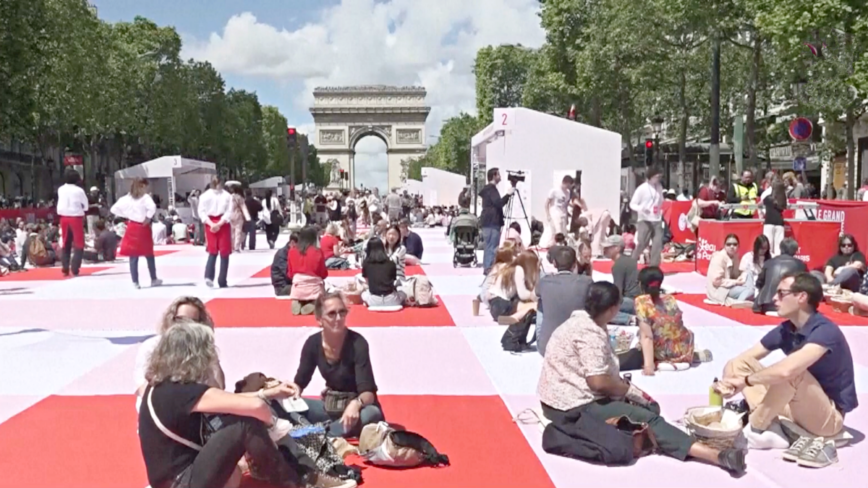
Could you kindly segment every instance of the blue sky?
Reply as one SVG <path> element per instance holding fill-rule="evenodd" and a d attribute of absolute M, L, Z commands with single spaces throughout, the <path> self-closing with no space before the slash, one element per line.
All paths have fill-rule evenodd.
<path fill-rule="evenodd" d="M 539 46 L 545 38 L 537 17 L 538 0 L 337 0 L 91 0 L 102 19 L 109 21 L 130 21 L 137 15 L 149 18 L 158 24 L 174 26 L 184 39 L 184 56 L 209 61 L 221 72 L 229 87 L 256 91 L 262 104 L 276 105 L 292 124 L 305 133 L 314 128 L 307 108 L 312 102 L 312 89 L 317 86 L 376 84 L 425 86 L 428 91 L 427 102 L 432 108 L 426 127 L 429 136 L 438 134 L 442 121 L 463 111 L 475 113 L 475 92 L 472 65 L 476 51 L 483 46 L 505 43 Z M 373 136 L 362 140 L 356 147 L 357 181 L 368 186 L 386 187 L 386 167 L 385 145 Z"/>

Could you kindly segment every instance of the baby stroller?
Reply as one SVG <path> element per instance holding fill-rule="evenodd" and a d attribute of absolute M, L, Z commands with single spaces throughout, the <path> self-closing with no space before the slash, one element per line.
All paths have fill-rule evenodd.
<path fill-rule="evenodd" d="M 464 266 L 476 267 L 478 263 L 476 250 L 479 233 L 478 228 L 474 225 L 459 225 L 453 227 L 454 237 L 453 247 L 454 246 L 453 267 Z"/>

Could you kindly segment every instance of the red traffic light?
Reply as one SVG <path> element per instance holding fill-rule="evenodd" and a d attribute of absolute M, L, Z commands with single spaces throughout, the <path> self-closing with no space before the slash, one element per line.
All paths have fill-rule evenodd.
<path fill-rule="evenodd" d="M 287 129 L 287 134 L 290 135 L 295 135 L 296 133 L 296 129 L 291 127 Z"/>
<path fill-rule="evenodd" d="M 649 149 L 653 148 L 654 144 L 655 143 L 651 140 L 646 140 L 645 143 L 645 147 Z"/>

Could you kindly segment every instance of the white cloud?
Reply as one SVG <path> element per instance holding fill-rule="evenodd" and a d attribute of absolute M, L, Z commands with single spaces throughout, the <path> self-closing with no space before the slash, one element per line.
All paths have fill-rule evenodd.
<path fill-rule="evenodd" d="M 427 124 L 428 134 L 438 134 L 443 120 L 464 111 L 475 113 L 475 91 L 472 67 L 477 50 L 483 46 L 507 43 L 538 47 L 544 40 L 544 32 L 539 25 L 539 0 L 392 0 L 384 2 L 371 0 L 344 0 L 338 5 L 323 9 L 318 20 L 293 31 L 278 29 L 248 12 L 231 17 L 221 33 L 213 33 L 206 42 L 188 42 L 184 56 L 210 61 L 221 72 L 280 82 L 301 81 L 305 89 L 291 102 L 301 111 L 313 104 L 312 89 L 318 86 L 378 84 L 399 85 L 422 85 L 428 89 L 428 103 L 432 108 Z M 357 163 L 360 174 L 369 169 Z"/>

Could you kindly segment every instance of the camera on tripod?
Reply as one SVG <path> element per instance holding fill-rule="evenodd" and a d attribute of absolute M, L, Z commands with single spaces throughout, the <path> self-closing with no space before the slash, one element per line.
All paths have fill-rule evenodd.
<path fill-rule="evenodd" d="M 513 171 L 507 170 L 507 179 L 514 188 L 519 182 L 524 182 L 526 178 L 524 171 Z"/>

